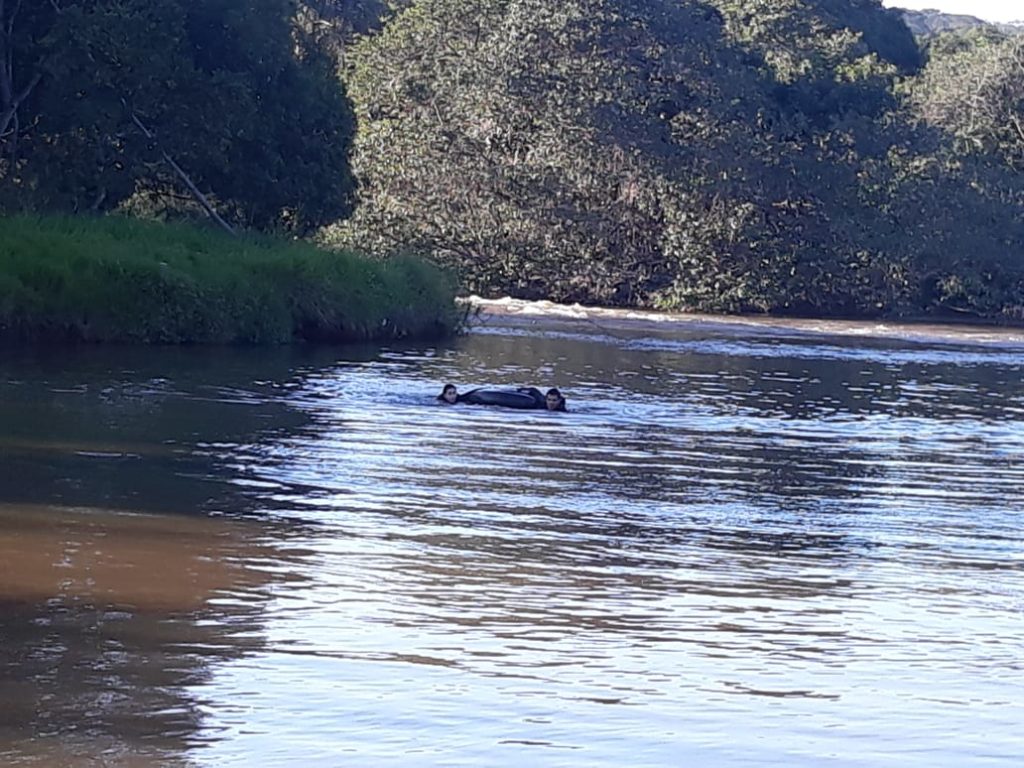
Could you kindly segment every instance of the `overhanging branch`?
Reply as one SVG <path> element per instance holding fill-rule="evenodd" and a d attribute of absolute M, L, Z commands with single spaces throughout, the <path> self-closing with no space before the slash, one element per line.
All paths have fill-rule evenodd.
<path fill-rule="evenodd" d="M 144 136 L 156 145 L 163 159 L 168 165 L 183 182 L 195 200 L 200 204 L 210 217 L 216 221 L 223 229 L 231 235 L 235 234 L 233 228 L 220 216 L 206 197 L 198 188 L 184 171 L 165 150 L 159 147 L 157 140 L 153 133 L 144 125 L 135 112 L 128 108 L 126 102 L 121 99 L 133 123 L 137 126 Z"/>

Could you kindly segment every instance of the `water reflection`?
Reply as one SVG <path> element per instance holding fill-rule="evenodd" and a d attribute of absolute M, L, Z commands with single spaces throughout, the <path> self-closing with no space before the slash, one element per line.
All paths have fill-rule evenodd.
<path fill-rule="evenodd" d="M 34 359 L 7 364 L 0 414 L 16 426 L 0 437 L 1 542 L 4 652 L 4 686 L 12 686 L 0 749 L 7 762 L 80 762 L 103 755 L 144 764 L 405 765 L 1015 765 L 1019 750 L 1024 544 L 1018 517 L 1024 505 L 1024 363 L 1018 346 L 838 339 L 745 329 L 743 336 L 700 328 L 659 329 L 497 320 L 451 346 L 354 351 L 183 351 L 120 362 L 105 351 L 66 368 Z M 559 385 L 570 395 L 570 414 L 524 413 L 434 404 L 443 382 Z"/>
<path fill-rule="evenodd" d="M 104 348 L 5 350 L 0 367 L 0 501 L 175 513 L 242 511 L 245 501 L 220 473 L 214 471 L 200 449 L 206 445 L 234 446 L 302 427 L 304 416 L 281 402 L 281 395 L 296 384 L 294 374 L 309 359 L 299 350 L 267 352 L 241 350 Z"/>

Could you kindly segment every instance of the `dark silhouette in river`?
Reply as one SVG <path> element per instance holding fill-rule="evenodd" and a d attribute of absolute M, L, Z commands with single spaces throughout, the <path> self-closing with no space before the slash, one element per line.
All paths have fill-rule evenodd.
<path fill-rule="evenodd" d="M 454 384 L 444 384 L 442 391 L 437 400 L 449 404 L 463 403 L 475 405 L 488 405 L 525 410 L 566 411 L 566 400 L 557 388 L 551 388 L 544 395 L 536 387 L 520 387 L 513 389 L 477 388 L 460 395 Z"/>

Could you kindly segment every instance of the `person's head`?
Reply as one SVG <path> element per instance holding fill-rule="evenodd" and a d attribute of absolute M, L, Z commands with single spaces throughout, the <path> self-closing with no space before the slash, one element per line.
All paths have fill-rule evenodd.
<path fill-rule="evenodd" d="M 548 411 L 566 411 L 566 403 L 565 399 L 557 388 L 550 388 L 545 395 L 545 406 Z"/>
<path fill-rule="evenodd" d="M 456 386 L 452 384 L 445 384 L 440 395 L 438 396 L 438 400 L 451 404 L 455 404 L 458 400 L 458 394 Z"/>

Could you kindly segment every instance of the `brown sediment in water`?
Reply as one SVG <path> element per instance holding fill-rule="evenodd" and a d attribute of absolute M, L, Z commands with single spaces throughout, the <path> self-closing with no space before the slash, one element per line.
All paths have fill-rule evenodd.
<path fill-rule="evenodd" d="M 266 554 L 257 531 L 244 521 L 232 521 L 205 517 L 115 513 L 108 510 L 36 505 L 0 504 L 0 600 L 15 603 L 63 602 L 100 608 L 123 608 L 133 611 L 187 612 L 198 609 L 219 594 L 256 585 L 259 575 L 244 568 L 244 563 Z"/>

